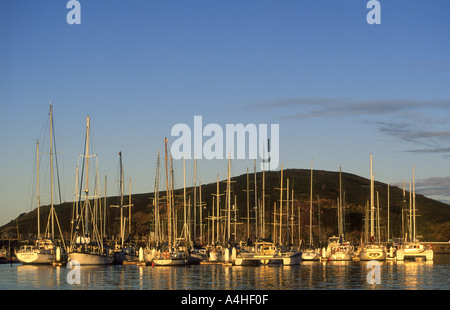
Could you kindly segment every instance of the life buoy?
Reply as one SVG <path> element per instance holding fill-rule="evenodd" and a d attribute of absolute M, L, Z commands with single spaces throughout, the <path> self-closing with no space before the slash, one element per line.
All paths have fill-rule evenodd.
<path fill-rule="evenodd" d="M 163 252 L 163 257 L 164 259 L 168 259 L 170 256 L 168 251 L 164 251 L 166 252 Z"/>

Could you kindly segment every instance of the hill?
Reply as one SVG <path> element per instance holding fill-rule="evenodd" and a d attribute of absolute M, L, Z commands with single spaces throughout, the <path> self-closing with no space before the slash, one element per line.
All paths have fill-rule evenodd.
<path fill-rule="evenodd" d="M 313 170 L 313 240 L 325 241 L 329 236 L 337 234 L 337 207 L 339 195 L 339 172 Z M 348 238 L 358 244 L 364 234 L 366 213 L 366 207 L 370 198 L 370 180 L 359 176 L 342 172 L 342 193 L 344 208 L 345 233 Z M 310 203 L 310 170 L 298 169 L 284 170 L 283 185 L 285 189 L 289 178 L 289 196 L 294 191 L 294 222 L 293 231 L 290 226 L 290 238 L 294 237 L 294 243 L 298 242 L 299 234 L 304 243 L 309 241 Z M 450 205 L 416 194 L 417 233 L 423 241 L 450 241 Z M 153 228 L 154 193 L 145 193 L 131 195 L 132 211 L 131 234 L 136 238 L 142 239 L 148 236 Z M 408 229 L 408 211 L 410 201 L 408 192 L 403 197 L 403 190 L 395 186 L 389 186 L 389 224 L 390 238 L 399 237 Z M 231 216 L 238 238 L 247 238 L 247 174 L 231 178 L 231 200 L 233 205 L 235 196 L 237 207 L 236 221 L 240 224 L 234 225 L 234 212 Z M 265 237 L 272 237 L 274 217 L 274 202 L 279 209 L 281 172 L 265 172 Z M 0 228 L 3 233 L 8 232 L 15 236 L 19 232 L 21 239 L 35 236 L 37 229 L 37 214 L 36 210 L 22 214 L 16 219 Z M 107 202 L 106 233 L 118 237 L 120 228 L 119 209 L 108 207 L 119 203 L 119 196 L 98 199 L 98 204 L 102 210 Z M 388 185 L 380 182 L 375 182 L 375 190 L 378 194 L 381 239 L 386 240 L 387 225 Z M 217 190 L 217 183 L 201 185 L 203 225 L 206 232 L 211 225 L 206 218 L 212 215 L 213 197 Z M 75 204 L 72 202 L 54 206 L 66 240 L 70 238 L 71 220 Z M 183 189 L 174 190 L 175 203 L 178 217 L 178 233 L 183 225 Z M 249 193 L 250 217 L 254 216 L 253 209 L 255 205 L 254 174 L 249 174 Z M 49 206 L 40 207 L 41 232 L 46 231 Z M 262 181 L 262 172 L 256 174 L 257 184 L 257 199 L 261 213 Z M 166 229 L 165 204 L 165 191 L 160 191 L 160 205 L 163 222 L 163 229 Z M 194 187 L 186 188 L 187 199 L 192 206 L 194 197 Z M 226 192 L 226 179 L 219 182 L 220 195 Z M 220 197 L 220 209 L 225 210 L 225 194 Z M 196 213 L 196 224 L 200 221 L 198 207 Z M 255 223 L 252 219 L 251 226 L 254 234 Z M 297 224 L 300 211 L 300 232 Z M 287 224 L 287 217 L 283 216 L 283 224 Z M 287 229 L 283 229 L 283 239 L 285 239 Z M 286 202 L 284 204 L 282 213 L 286 213 Z M 286 200 L 286 191 L 284 191 L 282 200 Z M 195 213 L 191 207 L 191 217 Z M 197 237 L 200 227 L 196 227 Z M 279 223 L 279 214 L 275 219 Z M 129 203 L 126 195 L 125 204 Z M 128 209 L 123 213 L 128 216 Z M 197 200 L 201 193 L 197 192 Z M 292 202 L 288 203 L 291 208 Z M 292 209 L 288 210 L 291 215 Z"/>

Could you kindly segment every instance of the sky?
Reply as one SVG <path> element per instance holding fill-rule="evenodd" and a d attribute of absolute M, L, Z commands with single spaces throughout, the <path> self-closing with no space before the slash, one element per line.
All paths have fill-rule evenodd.
<path fill-rule="evenodd" d="M 90 116 L 90 139 L 102 189 L 107 177 L 107 195 L 119 195 L 119 151 L 122 155 L 125 181 L 131 179 L 131 193 L 145 193 L 154 191 L 158 152 L 161 152 L 161 175 L 164 179 L 164 137 L 168 138 L 169 146 L 178 139 L 171 132 L 176 124 L 185 124 L 194 129 L 194 116 L 202 116 L 203 126 L 216 123 L 225 130 L 226 124 L 279 124 L 279 169 L 299 168 L 323 170 L 347 172 L 370 178 L 370 153 L 374 156 L 375 180 L 392 184 L 412 181 L 415 168 L 416 192 L 450 203 L 450 2 L 446 0 L 417 1 L 395 0 L 380 0 L 381 24 L 368 24 L 366 17 L 371 11 L 365 0 L 175 0 L 155 1 L 79 0 L 81 24 L 69 24 L 66 17 L 72 11 L 66 0 L 1 0 L 0 9 L 0 226 L 36 208 L 36 141 L 40 146 L 40 188 L 41 204 L 49 203 L 49 124 L 49 108 L 52 103 L 59 185 L 55 201 L 74 201 L 76 168 L 83 153 L 87 116 Z M 206 184 L 227 177 L 227 159 L 197 160 L 197 181 Z M 231 171 L 234 176 L 253 171 L 253 159 L 233 159 Z M 175 187 L 183 187 L 183 160 L 174 160 Z M 194 160 L 186 160 L 186 181 L 188 186 L 193 184 Z"/>

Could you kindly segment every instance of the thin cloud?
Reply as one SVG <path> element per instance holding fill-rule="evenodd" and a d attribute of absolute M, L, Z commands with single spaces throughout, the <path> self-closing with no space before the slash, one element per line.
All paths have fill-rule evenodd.
<path fill-rule="evenodd" d="M 256 103 L 248 106 L 249 108 L 258 110 L 281 109 L 280 112 L 284 114 L 283 108 L 289 108 L 289 115 L 284 116 L 285 119 L 302 119 L 314 117 L 333 117 L 375 115 L 389 115 L 401 113 L 409 113 L 412 111 L 434 109 L 450 109 L 450 99 L 436 100 L 414 100 L 400 99 L 384 100 L 358 101 L 354 99 L 338 98 L 302 97 L 296 98 L 282 98 L 275 100 Z"/>
<path fill-rule="evenodd" d="M 417 180 L 415 181 L 415 185 L 416 193 L 446 203 L 450 203 L 450 176 L 446 177 L 433 177 L 425 179 Z M 401 188 L 403 187 L 403 183 L 393 184 Z M 409 190 L 409 188 L 406 189 Z"/>

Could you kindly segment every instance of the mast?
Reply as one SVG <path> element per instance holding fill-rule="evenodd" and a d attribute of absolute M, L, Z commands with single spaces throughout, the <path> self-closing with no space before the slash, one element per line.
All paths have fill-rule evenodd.
<path fill-rule="evenodd" d="M 128 225 L 129 231 L 129 238 L 131 235 L 131 214 L 132 206 L 133 206 L 131 202 L 131 177 L 129 180 L 129 201 L 128 205 L 129 213 L 129 227 Z"/>
<path fill-rule="evenodd" d="M 262 238 L 265 238 L 265 214 L 266 216 L 265 209 L 265 171 L 264 166 L 266 165 L 261 165 L 263 166 L 262 177 L 262 215 Z"/>
<path fill-rule="evenodd" d="M 289 178 L 287 178 L 287 189 L 286 187 L 287 192 L 287 196 L 286 201 L 287 201 L 286 206 L 286 233 L 287 231 L 286 239 L 286 243 L 289 244 L 289 209 Z"/>
<path fill-rule="evenodd" d="M 171 212 L 169 187 L 168 174 L 168 158 L 167 143 L 168 141 L 166 137 L 164 141 L 165 143 L 165 162 L 166 182 L 166 190 L 167 204 L 167 208 L 166 213 L 167 211 L 169 215 L 168 224 L 168 237 L 169 245 L 171 245 L 171 233 L 172 235 L 171 226 L 171 221 L 170 216 Z"/>
<path fill-rule="evenodd" d="M 87 117 L 87 124 L 86 137 L 85 156 L 86 166 L 86 170 L 85 201 L 85 237 L 89 236 L 88 235 L 88 219 L 89 199 L 89 137 L 90 123 L 90 119 L 88 115 Z"/>
<path fill-rule="evenodd" d="M 188 238 L 187 224 L 187 219 L 186 200 L 186 186 L 185 167 L 185 157 L 183 154 L 183 197 L 184 215 L 184 228 L 183 226 L 184 234 L 184 235 L 187 241 Z"/>
<path fill-rule="evenodd" d="M 388 208 L 387 217 L 387 242 L 389 242 L 390 230 L 390 215 L 389 217 L 390 209 L 390 184 L 388 181 L 388 199 L 387 210 Z"/>
<path fill-rule="evenodd" d="M 40 190 L 39 171 L 39 141 L 37 141 L 36 149 L 37 159 L 37 238 L 39 241 L 41 237 L 40 236 Z"/>
<path fill-rule="evenodd" d="M 415 197 L 416 197 L 415 192 L 415 167 L 413 164 L 413 233 L 412 238 L 413 236 L 413 242 L 417 241 L 416 240 L 416 214 Z"/>
<path fill-rule="evenodd" d="M 310 187 L 310 246 L 311 248 L 313 244 L 312 237 L 312 220 L 313 196 L 313 160 L 311 160 L 311 175 L 310 180 L 311 178 Z"/>
<path fill-rule="evenodd" d="M 193 205 L 194 211 L 193 236 L 194 242 L 196 239 L 196 223 L 197 216 L 196 212 L 197 204 L 196 192 L 197 194 L 196 178 L 197 162 L 196 155 L 194 155 L 194 195 L 193 199 L 194 199 Z"/>
<path fill-rule="evenodd" d="M 154 230 L 155 242 L 157 245 L 160 241 L 160 231 L 159 225 L 160 227 L 159 218 L 159 178 L 160 170 L 159 172 L 160 166 L 160 154 L 158 151 L 157 160 L 157 169 L 155 179 L 155 183 L 154 188 L 155 186 L 154 209 Z"/>
<path fill-rule="evenodd" d="M 228 209 L 227 220 L 227 238 L 228 242 L 230 242 L 231 234 L 231 217 L 230 219 L 231 213 L 231 198 L 230 193 L 231 195 L 230 185 L 231 187 L 230 180 L 230 172 L 231 160 L 229 155 L 228 173 L 227 178 L 227 205 Z"/>
<path fill-rule="evenodd" d="M 409 218 L 410 216 L 409 225 L 409 236 L 410 242 L 414 241 L 412 239 L 412 189 L 411 180 L 410 182 L 410 207 Z"/>
<path fill-rule="evenodd" d="M 177 230 L 177 222 L 175 206 L 174 191 L 174 177 L 173 162 L 173 158 L 171 155 L 170 160 L 171 166 L 170 170 L 171 174 L 170 185 L 170 190 L 171 210 L 171 215 L 173 222 L 173 244 L 177 243 L 176 242 Z"/>
<path fill-rule="evenodd" d="M 291 204 L 291 241 L 292 247 L 294 244 L 294 184 L 292 184 Z"/>
<path fill-rule="evenodd" d="M 377 222 L 377 240 L 379 244 L 381 242 L 380 229 L 380 221 L 379 208 L 380 210 L 379 201 L 379 192 L 377 191 Z"/>
<path fill-rule="evenodd" d="M 121 152 L 119 152 L 120 164 L 120 189 L 121 193 L 120 200 L 120 224 L 121 240 L 121 244 L 122 248 L 124 244 L 124 239 L 123 220 L 123 206 L 124 208 L 123 201 L 123 173 L 122 156 Z"/>
<path fill-rule="evenodd" d="M 375 236 L 374 231 L 374 212 L 375 208 L 374 203 L 374 183 L 373 164 L 373 157 L 371 153 L 370 157 L 371 167 L 371 183 L 370 202 L 371 221 L 370 234 L 371 238 Z"/>
<path fill-rule="evenodd" d="M 105 183 L 104 194 L 104 207 L 103 218 L 104 216 L 103 225 L 103 235 L 102 239 L 104 239 L 106 236 L 106 215 L 107 197 L 107 175 L 105 175 Z"/>
<path fill-rule="evenodd" d="M 279 243 L 281 246 L 282 242 L 282 219 L 283 209 L 282 205 L 283 191 L 283 164 L 281 164 L 281 180 L 280 197 L 280 221 L 279 226 L 280 224 L 279 239 Z"/>
<path fill-rule="evenodd" d="M 339 195 L 338 214 L 338 231 L 339 237 L 343 236 L 343 232 L 342 209 L 342 179 L 341 166 L 339 169 Z"/>
<path fill-rule="evenodd" d="M 53 139 L 53 109 L 51 103 L 50 104 L 50 171 L 51 195 L 51 210 L 50 208 L 51 216 L 51 239 L 54 240 L 54 208 L 53 195 L 54 197 L 53 190 Z"/>
<path fill-rule="evenodd" d="M 199 184 L 199 214 L 200 218 L 199 222 L 200 226 L 200 241 L 202 245 L 203 243 L 203 225 L 202 208 L 203 210 L 202 202 L 202 198 L 201 181 Z"/>
<path fill-rule="evenodd" d="M 402 214 L 402 238 L 405 242 L 406 241 L 405 234 L 405 228 L 404 217 L 404 213 L 406 210 L 406 202 L 405 185 L 405 181 L 403 178 L 403 197 Z"/>
<path fill-rule="evenodd" d="M 254 195 L 255 199 L 254 204 L 254 212 L 255 226 L 255 230 L 256 236 L 255 234 L 256 240 L 259 236 L 258 227 L 258 210 L 257 205 L 258 207 L 257 194 L 257 185 L 256 166 L 256 158 L 254 161 Z"/>
<path fill-rule="evenodd" d="M 250 202 L 250 197 L 249 192 L 250 194 L 249 183 L 249 170 L 247 167 L 247 191 L 246 189 L 247 195 L 247 229 L 248 237 L 249 239 L 251 235 L 250 232 L 250 207 L 249 207 L 250 205 L 249 200 Z"/>

